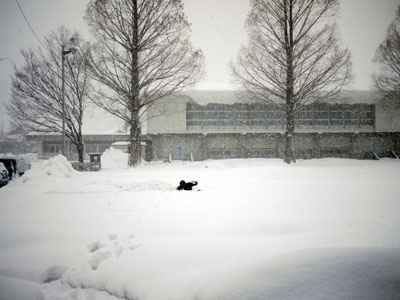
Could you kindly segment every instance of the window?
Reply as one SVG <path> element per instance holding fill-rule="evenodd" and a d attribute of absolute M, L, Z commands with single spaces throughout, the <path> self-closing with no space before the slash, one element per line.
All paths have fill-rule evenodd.
<path fill-rule="evenodd" d="M 62 144 L 44 144 L 44 153 L 48 153 L 53 154 L 61 153 L 62 151 Z"/>
<path fill-rule="evenodd" d="M 88 153 L 102 153 L 111 146 L 109 145 L 111 144 L 101 143 L 88 143 L 86 144 L 85 145 L 85 152 Z"/>
<path fill-rule="evenodd" d="M 187 112 L 186 116 L 187 128 L 216 128 L 220 129 L 229 128 L 282 128 L 286 123 L 286 113 L 280 108 L 274 105 L 252 104 L 208 104 L 204 106 L 193 104 L 187 104 Z M 295 124 L 297 128 L 320 128 L 324 129 L 329 128 L 364 127 L 374 126 L 375 122 L 375 109 L 374 105 L 360 104 L 353 105 L 337 104 L 321 104 L 307 107 L 295 113 Z"/>
<path fill-rule="evenodd" d="M 237 158 L 241 155 L 239 155 L 239 150 L 237 149 L 213 149 L 208 151 L 208 158 L 213 159 L 220 159 L 233 158 Z"/>
<path fill-rule="evenodd" d="M 187 114 L 187 119 L 194 120 L 192 119 L 198 120 L 202 119 L 202 112 L 200 111 L 188 111 Z"/>
<path fill-rule="evenodd" d="M 313 152 L 311 148 L 298 148 L 300 149 L 295 149 L 295 156 L 298 158 L 309 158 L 313 157 Z"/>
<path fill-rule="evenodd" d="M 350 157 L 350 150 L 346 148 L 324 148 L 322 149 L 321 150 L 321 156 L 324 157 L 346 157 L 344 158 Z"/>
<path fill-rule="evenodd" d="M 263 149 L 248 149 L 246 152 L 246 157 L 249 158 L 275 158 L 277 157 L 277 153 L 276 149 L 270 148 L 267 148 Z"/>

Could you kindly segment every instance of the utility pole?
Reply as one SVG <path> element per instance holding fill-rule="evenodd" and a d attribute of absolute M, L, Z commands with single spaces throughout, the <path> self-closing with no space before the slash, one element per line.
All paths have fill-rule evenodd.
<path fill-rule="evenodd" d="M 77 50 L 76 48 L 72 47 L 68 50 L 65 50 L 65 45 L 62 45 L 62 52 L 61 50 L 62 58 L 62 152 L 63 156 L 66 156 L 65 137 L 65 83 L 64 74 L 65 56 L 69 54 L 70 53 L 74 54 L 78 51 Z"/>

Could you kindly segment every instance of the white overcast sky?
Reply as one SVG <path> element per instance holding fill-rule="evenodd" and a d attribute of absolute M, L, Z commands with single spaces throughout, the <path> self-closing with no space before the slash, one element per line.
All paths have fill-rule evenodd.
<path fill-rule="evenodd" d="M 206 74 L 204 78 L 198 85 L 197 89 L 235 89 L 231 82 L 228 63 L 235 58 L 240 45 L 246 43 L 246 33 L 244 29 L 244 24 L 249 8 L 249 0 L 183 0 L 185 4 L 185 12 L 192 25 L 192 42 L 196 47 L 201 48 L 206 58 Z M 376 48 L 383 39 L 388 25 L 394 20 L 396 8 L 400 5 L 400 0 L 342 0 L 338 22 L 343 42 L 352 51 L 354 79 L 349 89 L 367 90 L 371 88 L 370 76 L 377 68 L 372 62 Z M 21 63 L 20 50 L 31 47 L 36 48 L 39 44 L 26 23 L 18 7 L 16 0 L 0 0 L 0 58 L 9 58 L 0 62 L 0 121 L 5 121 L 5 104 L 9 102 L 10 78 L 13 68 L 13 62 L 17 64 Z M 18 0 L 26 16 L 37 35 L 42 38 L 61 25 L 78 30 L 87 35 L 87 29 L 83 16 L 87 1 L 83 0 Z"/>

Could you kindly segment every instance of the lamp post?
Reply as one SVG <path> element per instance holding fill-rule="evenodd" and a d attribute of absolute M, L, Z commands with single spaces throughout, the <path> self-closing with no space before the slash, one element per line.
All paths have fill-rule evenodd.
<path fill-rule="evenodd" d="M 77 50 L 76 48 L 72 47 L 67 50 L 65 50 L 65 45 L 62 45 L 62 52 L 61 50 L 62 58 L 62 152 L 63 156 L 66 156 L 65 141 L 65 93 L 64 74 L 65 56 L 70 53 L 74 54 L 78 51 Z"/>

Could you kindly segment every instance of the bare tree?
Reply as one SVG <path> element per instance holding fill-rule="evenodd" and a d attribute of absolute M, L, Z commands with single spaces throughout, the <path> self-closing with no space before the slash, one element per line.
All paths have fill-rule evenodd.
<path fill-rule="evenodd" d="M 201 51 L 193 48 L 189 40 L 189 24 L 183 12 L 183 5 L 181 0 L 91 0 L 88 5 L 86 13 L 86 19 L 96 39 L 91 59 L 91 71 L 93 78 L 103 85 L 98 95 L 94 102 L 107 111 L 125 121 L 130 126 L 130 156 L 129 165 L 133 166 L 140 162 L 141 156 L 141 150 L 140 145 L 142 124 L 146 110 L 158 100 L 178 91 L 191 86 L 199 80 L 202 74 L 203 56 Z"/>
<path fill-rule="evenodd" d="M 372 75 L 375 87 L 380 93 L 384 99 L 394 103 L 400 108 L 400 5 L 396 13 L 396 17 L 387 30 L 386 38 L 384 40 L 379 46 L 376 52 L 374 61 L 380 65 L 380 72 Z"/>
<path fill-rule="evenodd" d="M 333 98 L 351 78 L 351 70 L 350 55 L 348 49 L 340 49 L 334 17 L 339 5 L 339 0 L 251 0 L 251 9 L 247 21 L 247 27 L 249 34 L 249 45 L 240 49 L 236 63 L 231 64 L 233 76 L 254 99 L 275 104 L 281 107 L 286 114 L 286 141 L 284 159 L 286 163 L 296 162 L 293 146 L 293 136 L 295 128 L 295 113 L 305 106 L 327 101 Z"/>
<path fill-rule="evenodd" d="M 83 163 L 84 147 L 82 131 L 83 117 L 91 87 L 87 71 L 87 64 L 84 53 L 89 50 L 89 46 L 81 40 L 78 33 L 69 31 L 62 26 L 58 31 L 50 34 L 45 40 L 46 49 L 28 50 L 20 51 L 25 61 L 21 67 L 15 67 L 12 82 L 11 100 L 8 110 L 15 127 L 20 127 L 24 130 L 47 133 L 62 133 L 62 116 L 61 73 L 61 46 L 70 43 L 79 44 L 79 53 L 66 59 L 65 68 L 65 135 L 77 148 L 79 161 Z"/>

